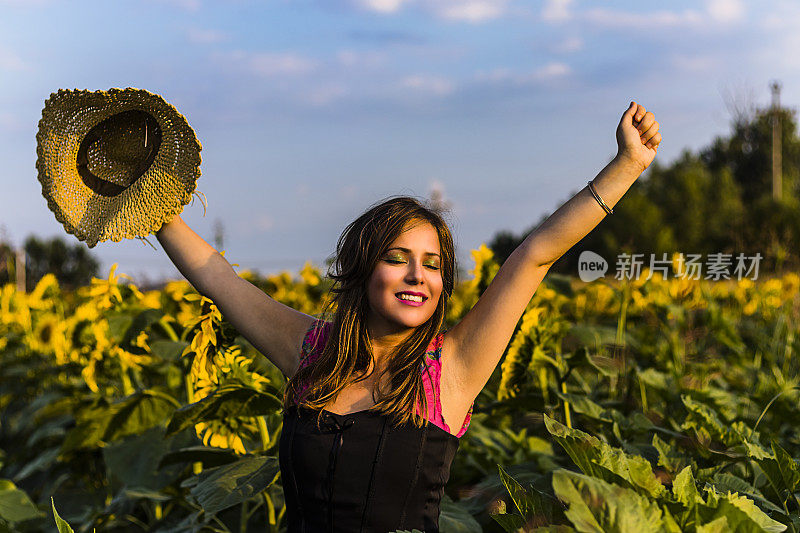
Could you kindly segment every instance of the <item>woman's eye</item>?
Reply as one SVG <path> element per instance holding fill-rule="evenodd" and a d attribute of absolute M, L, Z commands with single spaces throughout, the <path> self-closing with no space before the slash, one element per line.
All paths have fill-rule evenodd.
<path fill-rule="evenodd" d="M 390 257 L 383 259 L 387 262 L 393 264 L 398 264 L 406 262 L 402 259 L 397 257 Z"/>
<path fill-rule="evenodd" d="M 433 264 L 428 264 L 424 266 L 426 266 L 432 269 L 433 270 L 438 270 L 441 268 Z"/>

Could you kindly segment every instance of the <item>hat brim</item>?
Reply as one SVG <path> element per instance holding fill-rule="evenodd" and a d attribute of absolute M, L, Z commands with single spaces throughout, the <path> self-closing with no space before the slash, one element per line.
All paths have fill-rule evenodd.
<path fill-rule="evenodd" d="M 113 88 L 107 91 L 63 90 L 53 93 L 45 103 L 37 135 L 37 163 L 38 177 L 49 208 L 68 232 L 92 248 L 99 242 L 110 240 L 118 242 L 125 238 L 146 237 L 181 212 L 184 206 L 190 202 L 200 175 L 201 146 L 188 122 L 175 108 L 159 96 L 144 90 L 132 88 L 122 89 Z M 131 110 L 145 111 L 158 121 L 162 136 L 161 143 L 151 165 L 138 179 L 116 196 L 105 196 L 95 193 L 80 177 L 76 161 L 81 142 L 89 131 L 102 121 L 116 114 Z"/>

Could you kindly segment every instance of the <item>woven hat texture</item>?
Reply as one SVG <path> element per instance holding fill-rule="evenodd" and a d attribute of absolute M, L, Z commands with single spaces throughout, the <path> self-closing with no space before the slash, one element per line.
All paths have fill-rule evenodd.
<path fill-rule="evenodd" d="M 38 177 L 49 208 L 67 231 L 92 248 L 99 242 L 110 240 L 118 242 L 124 238 L 146 237 L 168 222 L 190 202 L 200 174 L 201 146 L 188 122 L 175 108 L 158 95 L 136 88 L 113 88 L 106 91 L 60 90 L 46 99 L 37 135 L 37 163 Z"/>

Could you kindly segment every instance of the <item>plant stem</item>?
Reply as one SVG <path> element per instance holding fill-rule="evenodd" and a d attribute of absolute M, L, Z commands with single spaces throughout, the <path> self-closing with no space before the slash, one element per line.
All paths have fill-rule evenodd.
<path fill-rule="evenodd" d="M 258 416 L 256 419 L 262 443 L 262 451 L 267 451 L 268 447 L 269 449 L 270 438 L 268 430 L 264 416 Z"/>

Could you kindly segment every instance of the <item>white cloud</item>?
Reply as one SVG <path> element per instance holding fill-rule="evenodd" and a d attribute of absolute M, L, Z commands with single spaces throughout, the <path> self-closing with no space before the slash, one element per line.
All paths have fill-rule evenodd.
<path fill-rule="evenodd" d="M 306 57 L 293 53 L 260 52 L 255 53 L 240 51 L 235 51 L 228 53 L 218 53 L 211 57 L 228 64 L 236 65 L 256 75 L 267 77 L 289 75 L 301 75 L 313 71 L 317 66 L 316 62 Z"/>
<path fill-rule="evenodd" d="M 572 0 L 546 0 L 543 8 L 541 14 L 542 19 L 547 22 L 563 22 L 568 20 L 573 17 L 569 6 L 572 4 Z"/>
<path fill-rule="evenodd" d="M 388 14 L 396 13 L 407 6 L 415 4 L 423 11 L 431 14 L 436 17 L 448 20 L 476 23 L 498 18 L 506 13 L 509 0 L 356 0 L 358 6 L 364 9 L 376 12 Z"/>
<path fill-rule="evenodd" d="M 531 85 L 558 79 L 562 78 L 570 74 L 572 70 L 567 64 L 559 62 L 551 62 L 531 72 L 525 73 L 517 73 L 504 68 L 495 69 L 489 72 L 481 72 L 476 75 L 477 80 L 493 83 L 508 83 L 518 85 Z"/>
<path fill-rule="evenodd" d="M 369 68 L 381 66 L 385 64 L 388 56 L 384 53 L 371 51 L 365 52 L 360 52 L 352 50 L 340 50 L 336 55 L 336 59 L 341 66 L 350 67 L 369 67 Z"/>
<path fill-rule="evenodd" d="M 665 28 L 688 27 L 699 27 L 708 28 L 716 25 L 734 23 L 744 19 L 746 12 L 745 7 L 741 0 L 707 0 L 705 10 L 689 9 L 678 11 L 661 10 L 649 12 L 635 13 L 603 8 L 590 9 L 581 16 L 593 24 L 608 28 L 632 28 L 642 30 Z"/>
<path fill-rule="evenodd" d="M 725 23 L 737 22 L 743 19 L 745 14 L 745 7 L 740 0 L 709 0 L 707 4 L 707 10 L 712 19 L 718 22 Z"/>
<path fill-rule="evenodd" d="M 443 96 L 450 94 L 454 91 L 454 84 L 450 81 L 444 78 L 436 76 L 420 75 L 415 75 L 404 78 L 401 83 L 402 87 L 432 94 Z"/>
<path fill-rule="evenodd" d="M 430 6 L 438 16 L 445 19 L 478 23 L 497 18 L 505 14 L 507 6 L 507 0 L 453 0 L 449 1 L 433 0 L 429 2 Z"/>
<path fill-rule="evenodd" d="M 383 13 L 393 13 L 398 11 L 404 4 L 408 3 L 408 0 L 357 0 L 360 6 L 368 10 Z"/>
<path fill-rule="evenodd" d="M 584 44 L 583 40 L 578 37 L 567 37 L 562 41 L 554 45 L 553 49 L 558 52 L 563 53 L 571 53 L 576 52 L 582 49 Z"/>
<path fill-rule="evenodd" d="M 196 44 L 212 44 L 221 42 L 227 40 L 228 36 L 224 33 L 217 30 L 196 28 L 189 28 L 186 33 L 189 42 Z"/>
<path fill-rule="evenodd" d="M 587 11 L 584 16 L 588 21 L 600 26 L 611 28 L 615 28 L 647 30 L 648 28 L 675 27 L 703 24 L 705 17 L 701 12 L 691 9 L 681 12 L 663 11 L 656 11 L 649 13 L 631 13 L 600 8 Z"/>

